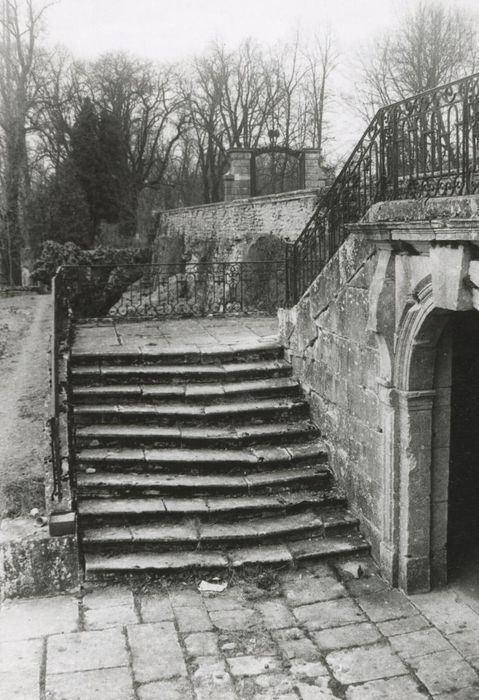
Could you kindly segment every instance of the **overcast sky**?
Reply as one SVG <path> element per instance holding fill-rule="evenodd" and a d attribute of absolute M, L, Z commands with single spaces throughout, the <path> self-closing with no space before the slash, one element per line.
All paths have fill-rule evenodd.
<path fill-rule="evenodd" d="M 395 26 L 406 5 L 415 5 L 420 0 L 59 0 L 48 11 L 46 18 L 48 43 L 65 45 L 77 58 L 92 58 L 107 51 L 122 49 L 144 57 L 162 61 L 179 61 L 202 52 L 212 40 L 219 39 L 232 48 L 249 35 L 266 46 L 290 38 L 297 28 L 306 36 L 330 26 L 340 58 L 335 80 L 341 89 L 348 82 L 351 57 L 360 46 L 372 40 L 374 36 Z M 351 121 L 345 134 L 345 128 L 336 126 L 336 151 L 341 157 L 360 136 L 362 125 Z M 479 11 L 479 0 L 450 0 L 449 5 Z"/>
<path fill-rule="evenodd" d="M 211 40 L 218 38 L 233 46 L 246 36 L 252 36 L 265 43 L 269 44 L 288 37 L 297 25 L 306 31 L 319 30 L 329 23 L 342 51 L 348 51 L 394 23 L 406 4 L 416 4 L 418 0 L 350 0 L 59 0 L 49 11 L 47 20 L 50 41 L 63 43 L 79 56 L 90 57 L 108 50 L 123 49 L 152 58 L 164 60 L 176 60 L 201 51 Z M 450 0 L 450 5 L 479 9 L 479 0 Z"/>

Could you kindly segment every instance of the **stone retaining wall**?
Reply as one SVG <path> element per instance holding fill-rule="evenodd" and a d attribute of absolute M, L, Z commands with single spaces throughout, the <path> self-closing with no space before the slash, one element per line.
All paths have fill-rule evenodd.
<path fill-rule="evenodd" d="M 251 198 L 227 203 L 223 202 L 156 213 L 156 235 L 153 245 L 155 260 L 162 263 L 176 263 L 186 258 L 192 261 L 234 261 L 268 259 L 282 257 L 285 240 L 294 241 L 300 234 L 313 212 L 318 200 L 319 190 L 304 190 L 280 194 Z"/>
<path fill-rule="evenodd" d="M 331 452 L 331 463 L 341 485 L 346 491 L 353 510 L 360 514 L 363 528 L 373 546 L 374 555 L 378 555 L 382 509 L 383 476 L 381 472 L 382 426 L 377 388 L 378 354 L 374 335 L 367 331 L 369 309 L 368 292 L 376 265 L 377 258 L 374 247 L 361 236 L 351 234 L 338 252 L 331 260 L 295 308 L 280 310 L 280 335 L 294 371 L 308 394 L 314 420 L 320 428 Z"/>

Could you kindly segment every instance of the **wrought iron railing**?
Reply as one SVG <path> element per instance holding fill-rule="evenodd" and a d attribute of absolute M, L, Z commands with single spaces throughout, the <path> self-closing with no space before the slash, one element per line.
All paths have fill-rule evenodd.
<path fill-rule="evenodd" d="M 71 315 L 65 283 L 65 273 L 60 267 L 52 280 L 52 300 L 53 308 L 51 354 L 51 411 L 48 426 L 50 437 L 51 455 L 53 479 L 53 487 L 51 496 L 53 500 L 61 501 L 63 494 L 63 475 L 61 433 L 61 413 L 67 408 L 62 403 L 61 397 L 62 391 L 62 375 L 64 371 L 62 364 L 62 351 L 69 343 Z M 67 444 L 64 449 L 68 450 Z"/>
<path fill-rule="evenodd" d="M 241 262 L 218 262 L 162 264 L 101 266 L 87 265 L 62 267 L 64 290 L 74 317 L 97 317 L 101 316 L 132 317 L 200 316 L 210 314 L 232 312 L 254 312 L 275 313 L 278 308 L 285 305 L 288 294 L 285 260 L 275 261 Z"/>
<path fill-rule="evenodd" d="M 381 109 L 376 114 L 331 187 L 321 198 L 313 215 L 295 243 L 289 245 L 287 251 L 288 305 L 295 304 L 341 245 L 347 236 L 346 224 L 359 221 L 374 202 L 388 200 L 472 194 L 479 193 L 479 73 L 414 96 Z"/>

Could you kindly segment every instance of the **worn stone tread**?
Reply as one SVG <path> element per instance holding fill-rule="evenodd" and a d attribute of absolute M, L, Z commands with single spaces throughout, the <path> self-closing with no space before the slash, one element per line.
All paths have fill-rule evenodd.
<path fill-rule="evenodd" d="M 148 415 L 153 417 L 192 418 L 233 416 L 239 414 L 300 410 L 307 408 L 307 403 L 303 400 L 294 400 L 286 398 L 278 398 L 274 399 L 253 399 L 249 401 L 224 403 L 204 406 L 200 404 L 173 403 L 167 404 L 149 404 L 145 403 L 123 404 L 107 404 L 79 405 L 75 407 L 74 411 L 77 416 L 90 415 L 106 415 L 141 417 Z"/>
<path fill-rule="evenodd" d="M 117 345 L 105 346 L 100 349 L 94 348 L 74 346 L 72 350 L 72 357 L 74 361 L 96 360 L 116 358 L 135 360 L 145 359 L 169 362 L 192 358 L 222 358 L 226 359 L 239 355 L 258 354 L 271 352 L 279 354 L 283 353 L 283 347 L 278 341 L 264 340 L 259 339 L 251 343 L 245 343 L 230 345 L 205 347 L 200 350 L 192 345 L 176 346 L 174 350 L 162 348 L 151 344 L 133 343 L 123 346 Z"/>
<path fill-rule="evenodd" d="M 159 497 L 137 498 L 79 499 L 79 513 L 81 518 L 92 516 L 103 517 L 124 515 L 126 517 L 134 515 L 140 517 L 168 515 L 184 515 L 229 514 L 233 517 L 237 512 L 281 510 L 299 506 L 304 507 L 320 505 L 324 502 L 324 493 L 305 490 L 296 492 L 270 495 L 223 497 L 212 496 L 185 498 L 169 496 Z"/>
<path fill-rule="evenodd" d="M 153 364 L 137 365 L 107 365 L 93 364 L 72 366 L 72 377 L 117 377 L 127 376 L 136 377 L 168 378 L 180 376 L 185 377 L 206 377 L 227 378 L 233 376 L 245 376 L 250 377 L 256 374 L 283 372 L 289 375 L 291 374 L 291 365 L 283 360 L 260 360 L 251 362 L 233 362 L 221 364 L 179 364 L 157 365 Z"/>
<path fill-rule="evenodd" d="M 251 541 L 274 537 L 279 538 L 311 531 L 323 532 L 323 523 L 320 516 L 310 510 L 295 514 L 289 514 L 278 517 L 254 517 L 229 523 L 217 522 L 196 522 L 185 520 L 178 523 L 133 524 L 129 526 L 123 525 L 85 529 L 82 538 L 84 546 L 103 546 L 133 543 L 165 545 L 178 545 L 222 542 L 231 543 L 242 541 Z"/>
<path fill-rule="evenodd" d="M 304 446 L 303 451 L 298 452 L 288 445 L 284 447 L 259 447 L 240 449 L 172 448 L 86 448 L 79 451 L 77 457 L 79 463 L 87 463 L 110 464 L 134 462 L 134 464 L 141 463 L 181 467 L 194 464 L 194 468 L 235 466 L 242 467 L 279 464 L 283 466 L 297 459 L 306 460 L 311 464 L 319 464 L 327 462 L 327 453 L 323 442 L 319 438 L 313 442 Z"/>
<path fill-rule="evenodd" d="M 183 551 L 159 553 L 146 552 L 98 554 L 87 552 L 85 556 L 85 570 L 86 578 L 117 573 L 141 571 L 170 572 L 195 569 L 237 568 L 250 564 L 289 564 L 307 559 L 327 559 L 346 554 L 363 553 L 370 549 L 367 543 L 358 533 L 347 537 L 315 537 L 290 543 L 282 542 L 275 544 L 260 545 L 222 550 Z"/>
<path fill-rule="evenodd" d="M 298 561 L 309 559 L 321 558 L 333 556 L 339 556 L 352 553 L 369 551 L 370 546 L 359 532 L 354 531 L 343 536 L 327 536 L 323 538 L 314 537 L 301 540 L 299 539 L 288 543 L 288 547 L 294 559 Z"/>
<path fill-rule="evenodd" d="M 220 552 L 211 551 L 195 552 L 182 551 L 178 552 L 157 553 L 145 552 L 117 554 L 108 556 L 88 553 L 85 556 L 85 569 L 86 577 L 100 573 L 115 573 L 137 571 L 179 571 L 197 568 L 203 569 L 216 568 L 227 568 L 229 563 L 227 556 Z"/>
<path fill-rule="evenodd" d="M 330 477 L 331 473 L 327 466 L 306 466 L 302 467 L 294 467 L 284 470 L 267 471 L 249 475 L 233 475 L 225 474 L 217 475 L 165 474 L 159 473 L 103 472 L 90 474 L 82 472 L 78 473 L 77 482 L 79 489 L 95 489 L 103 486 L 112 489 L 121 488 L 126 490 L 153 489 L 164 490 L 168 492 L 188 490 L 194 492 L 200 492 L 219 489 L 226 491 L 241 491 L 248 492 L 255 489 L 271 487 L 281 488 L 282 486 L 291 488 L 294 482 L 307 482 L 312 479 Z M 339 499 L 343 497 L 338 490 L 330 489 L 331 494 L 335 493 Z"/>
<path fill-rule="evenodd" d="M 78 427 L 76 433 L 78 440 L 120 440 L 124 439 L 174 440 L 183 444 L 190 442 L 241 442 L 259 440 L 263 441 L 278 437 L 282 439 L 286 437 L 302 437 L 309 440 L 320 432 L 311 422 L 303 420 L 281 423 L 237 424 L 226 427 L 216 426 L 159 426 L 152 424 L 103 424 Z"/>
<path fill-rule="evenodd" d="M 244 520 L 226 523 L 212 523 L 206 522 L 201 524 L 200 531 L 201 542 L 210 542 L 225 541 L 229 542 L 258 539 L 274 536 L 278 537 L 299 532 L 321 529 L 323 524 L 321 518 L 311 510 L 306 512 L 278 517 L 252 518 Z"/>

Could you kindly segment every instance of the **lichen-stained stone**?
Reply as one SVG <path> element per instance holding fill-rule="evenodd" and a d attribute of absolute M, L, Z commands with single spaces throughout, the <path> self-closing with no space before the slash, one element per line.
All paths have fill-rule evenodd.
<path fill-rule="evenodd" d="M 153 682 L 142 685 L 137 688 L 137 692 L 139 700 L 193 700 L 193 696 L 190 683 L 187 679 L 176 679 L 169 681 L 161 681 Z"/>
<path fill-rule="evenodd" d="M 128 667 L 128 657 L 126 647 L 126 641 L 121 628 L 119 627 L 113 629 L 52 636 L 48 638 L 47 653 L 47 663 L 46 670 L 47 674 L 66 673 L 124 666 Z"/>
<path fill-rule="evenodd" d="M 259 602 L 256 606 L 266 627 L 271 630 L 276 630 L 294 625 L 295 621 L 287 605 L 282 600 L 274 600 L 270 601 Z"/>
<path fill-rule="evenodd" d="M 77 538 L 73 536 L 57 537 L 50 537 L 47 530 L 36 528 L 33 520 L 16 519 L 12 520 L 4 518 L 0 527 L 0 598 L 35 595 L 39 596 L 63 592 L 74 588 L 79 583 L 79 559 Z"/>
<path fill-rule="evenodd" d="M 46 680 L 46 700 L 94 700 L 134 700 L 135 696 L 131 676 L 129 670 L 123 667 L 49 675 Z"/>
<path fill-rule="evenodd" d="M 442 651 L 453 650 L 452 645 L 442 636 L 438 630 L 432 628 L 415 632 L 406 633 L 402 635 L 398 635 L 390 638 L 390 643 L 392 647 L 404 661 L 411 663 L 413 659 L 419 657 L 435 652 Z"/>
<path fill-rule="evenodd" d="M 331 668 L 334 676 L 340 683 L 347 684 L 356 683 L 402 675 L 407 673 L 407 669 L 397 655 L 393 653 L 388 645 L 380 644 L 359 647 L 333 652 L 325 658 Z"/>
<path fill-rule="evenodd" d="M 311 308 L 310 297 L 307 295 L 301 299 L 296 308 L 296 330 L 293 336 L 291 336 L 290 348 L 292 352 L 297 352 L 302 353 L 315 339 L 317 335 L 317 329 L 311 313 Z"/>
<path fill-rule="evenodd" d="M 236 657 L 228 658 L 227 661 L 228 665 L 233 676 L 253 676 L 262 674 L 264 673 L 281 671 L 281 663 L 278 658 L 271 656 L 238 656 Z"/>
<path fill-rule="evenodd" d="M 418 631 L 429 628 L 431 625 L 429 621 L 421 615 L 414 615 L 406 618 L 400 618 L 377 623 L 377 627 L 384 636 L 389 637 Z"/>
<path fill-rule="evenodd" d="M 232 681 L 227 669 L 225 661 L 216 657 L 208 656 L 198 657 L 195 661 L 191 678 L 197 700 L 235 700 L 237 698 Z"/>
<path fill-rule="evenodd" d="M 479 677 L 469 664 L 455 651 L 440 651 L 412 659 L 410 663 L 417 676 L 431 694 L 436 695 L 440 693 L 451 693 L 462 688 L 475 688 L 479 697 Z"/>
<path fill-rule="evenodd" d="M 286 659 L 298 659 L 309 662 L 320 660 L 320 653 L 309 638 L 305 634 L 300 628 L 291 628 L 276 630 L 273 635 L 282 653 Z"/>
<path fill-rule="evenodd" d="M 338 254 L 341 285 L 347 284 L 354 276 L 357 271 L 374 252 L 374 245 L 361 234 L 350 234 L 339 249 Z"/>
<path fill-rule="evenodd" d="M 103 607 L 95 608 L 90 610 L 86 609 L 84 613 L 84 622 L 86 630 L 101 630 L 122 625 L 138 623 L 136 612 L 132 604 L 130 605 L 114 605 L 110 607 Z"/>
<path fill-rule="evenodd" d="M 333 628 L 311 633 L 318 647 L 324 653 L 331 650 L 340 649 L 375 643 L 381 641 L 381 635 L 375 626 L 369 623 L 360 623 L 358 624 Z"/>
<path fill-rule="evenodd" d="M 53 634 L 76 632 L 78 628 L 79 618 L 78 600 L 70 596 L 58 596 L 50 598 L 37 598 L 25 600 L 9 600 L 3 603 L 0 609 L 0 641 L 22 640 L 35 638 Z"/>
<path fill-rule="evenodd" d="M 183 607 L 175 609 L 175 614 L 179 630 L 183 633 L 204 632 L 214 629 L 212 623 L 206 611 L 203 607 Z"/>
<path fill-rule="evenodd" d="M 295 581 L 285 585 L 283 589 L 286 599 L 290 605 L 296 607 L 313 603 L 344 597 L 346 592 L 342 584 L 340 583 L 331 575 L 318 578 L 305 575 Z"/>
<path fill-rule="evenodd" d="M 399 617 L 409 617 L 412 615 L 417 615 L 417 609 L 408 600 L 404 594 L 399 591 L 393 590 L 391 591 L 387 590 L 358 598 L 357 601 L 361 607 L 373 622 L 377 622 L 387 620 L 393 620 Z"/>
<path fill-rule="evenodd" d="M 332 302 L 340 291 L 340 277 L 339 260 L 338 256 L 334 256 L 328 263 L 320 274 L 312 284 L 309 291 L 311 306 L 311 314 L 314 319 L 318 319 L 318 317 Z"/>
<path fill-rule="evenodd" d="M 192 658 L 202 656 L 218 656 L 219 654 L 217 633 L 209 632 L 198 632 L 196 633 L 189 634 L 184 637 L 184 644 L 188 655 Z"/>
<path fill-rule="evenodd" d="M 413 595 L 410 599 L 424 616 L 428 620 L 444 634 L 452 634 L 458 632 L 465 632 L 471 630 L 479 630 L 479 614 L 463 601 L 457 599 L 457 594 L 451 589 L 444 589 L 425 594 Z"/>
<path fill-rule="evenodd" d="M 427 696 L 419 689 L 417 684 L 412 678 L 405 676 L 383 680 L 372 681 L 352 687 L 348 688 L 346 692 L 346 696 L 347 700 L 384 700 L 388 698 L 396 700 L 424 700 Z"/>
<path fill-rule="evenodd" d="M 304 624 L 311 631 L 355 623 L 366 620 L 365 615 L 352 600 L 344 599 L 340 599 L 300 606 L 293 609 L 294 614 L 300 624 Z"/>
<path fill-rule="evenodd" d="M 132 657 L 133 671 L 135 680 L 140 683 L 170 679 L 174 677 L 186 677 L 186 668 L 182 650 L 179 644 L 174 624 L 168 622 L 128 626 L 128 636 Z"/>
<path fill-rule="evenodd" d="M 165 593 L 157 592 L 159 593 L 149 593 L 141 596 L 140 601 L 141 618 L 143 622 L 149 622 L 174 621 L 174 614 L 168 595 Z"/>

